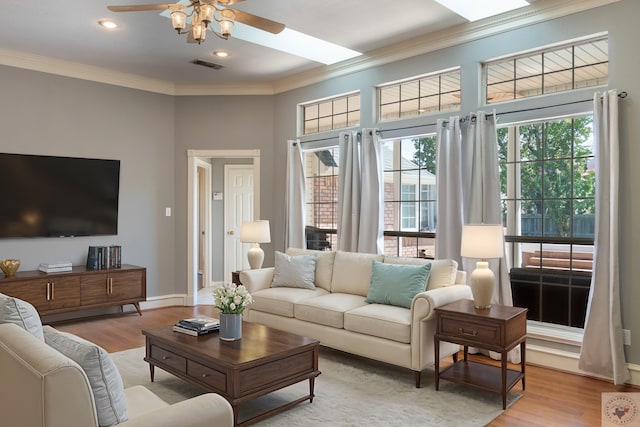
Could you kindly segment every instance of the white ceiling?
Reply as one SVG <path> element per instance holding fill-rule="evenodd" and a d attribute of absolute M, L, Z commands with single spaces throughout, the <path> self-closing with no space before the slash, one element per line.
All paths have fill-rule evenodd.
<path fill-rule="evenodd" d="M 3 0 L 0 15 L 0 56 L 5 58 L 16 53 L 32 55 L 75 63 L 179 85 L 252 84 L 277 81 L 306 71 L 326 67 L 321 64 L 237 39 L 222 40 L 209 33 L 205 42 L 200 45 L 186 43 L 186 36 L 180 36 L 172 29 L 170 21 L 155 11 L 116 13 L 107 10 L 107 5 L 153 4 L 153 0 Z M 432 0 L 247 0 L 233 6 L 238 9 L 286 24 L 289 28 L 365 53 L 394 45 L 404 41 L 464 24 L 465 20 Z M 190 64 L 195 58 L 224 65 L 224 69 L 216 70 Z M 118 29 L 109 31 L 98 25 L 98 19 L 113 18 L 119 25 Z M 216 58 L 211 53 L 217 49 L 225 49 L 231 54 L 228 58 Z M 560 0 L 539 0 L 534 4 L 549 3 L 561 3 Z"/>

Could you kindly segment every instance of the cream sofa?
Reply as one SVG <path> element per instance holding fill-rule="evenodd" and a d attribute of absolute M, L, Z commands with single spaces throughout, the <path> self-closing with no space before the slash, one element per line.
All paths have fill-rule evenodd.
<path fill-rule="evenodd" d="M 79 365 L 21 327 L 12 323 L 0 324 L 0 368 L 2 379 L 0 383 L 0 424 L 4 426 L 55 427 L 87 427 L 98 426 L 94 396 L 86 374 Z M 142 385 L 124 389 L 128 420 L 118 424 L 126 427 L 141 426 L 194 427 L 233 426 L 233 414 L 230 404 L 218 394 L 206 394 L 171 405 L 166 403 Z"/>
<path fill-rule="evenodd" d="M 307 289 L 283 286 L 272 287 L 276 267 L 240 271 L 239 279 L 246 286 L 255 300 L 244 312 L 245 321 L 260 323 L 275 328 L 320 340 L 322 345 L 369 358 L 414 370 L 416 387 L 420 387 L 421 371 L 434 364 L 434 308 L 462 299 L 472 299 L 471 289 L 466 284 L 466 273 L 458 270 L 456 261 L 389 257 L 379 255 L 343 252 L 314 251 L 290 248 L 286 253 L 291 256 L 315 254 L 317 258 L 315 269 L 315 289 Z M 410 308 L 365 302 L 368 295 L 373 261 L 394 264 L 418 264 L 431 263 L 431 269 L 425 291 L 417 294 L 410 303 Z M 458 352 L 460 346 L 442 341 L 440 349 L 441 358 Z"/>

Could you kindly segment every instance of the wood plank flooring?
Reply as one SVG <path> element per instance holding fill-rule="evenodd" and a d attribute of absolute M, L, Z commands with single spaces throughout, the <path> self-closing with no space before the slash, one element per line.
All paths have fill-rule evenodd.
<path fill-rule="evenodd" d="M 562 372 L 551 369 L 527 365 L 525 395 L 515 403 L 489 425 L 493 427 L 569 427 L 585 427 L 600 426 L 601 402 L 601 392 L 638 392 L 640 389 L 627 386 L 615 386 L 609 382 Z M 110 352 L 114 352 L 144 346 L 144 338 L 141 333 L 141 329 L 171 324 L 180 319 L 200 314 L 217 318 L 218 312 L 213 306 L 202 305 L 194 307 L 171 307 L 144 311 L 142 316 L 130 314 L 63 322 L 52 325 L 58 329 L 73 333 L 101 346 Z M 407 387 L 413 387 L 413 374 L 407 370 Z M 482 356 L 473 356 L 474 359 L 495 363 Z M 519 383 L 513 390 L 517 392 L 522 391 Z M 495 405 L 499 405 L 498 397 Z"/>

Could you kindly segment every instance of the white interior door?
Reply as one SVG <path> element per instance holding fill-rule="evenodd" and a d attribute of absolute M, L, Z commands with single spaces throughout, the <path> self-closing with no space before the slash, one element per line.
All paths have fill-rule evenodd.
<path fill-rule="evenodd" d="M 250 246 L 249 244 L 240 242 L 239 238 L 241 222 L 246 221 L 252 221 L 254 217 L 254 165 L 225 165 L 224 216 L 225 232 L 224 251 L 225 255 L 224 272 L 225 281 L 230 280 L 233 271 L 248 269 L 247 252 Z"/>

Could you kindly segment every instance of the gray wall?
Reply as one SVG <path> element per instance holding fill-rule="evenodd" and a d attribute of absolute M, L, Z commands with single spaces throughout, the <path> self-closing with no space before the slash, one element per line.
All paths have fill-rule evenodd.
<path fill-rule="evenodd" d="M 85 265 L 88 245 L 121 245 L 123 249 L 123 263 L 147 266 L 148 296 L 172 294 L 178 292 L 174 280 L 174 217 L 164 217 L 165 207 L 174 207 L 174 101 L 172 97 L 81 80 L 0 66 L 0 152 L 114 159 L 121 160 L 118 235 L 98 237 L 9 239 L 0 239 L 0 259 L 17 258 L 21 260 L 21 270 L 34 270 L 43 262 L 70 261 L 75 265 Z"/>
<path fill-rule="evenodd" d="M 273 152 L 274 142 L 274 100 L 272 96 L 207 96 L 195 97 L 176 97 L 175 108 L 175 161 L 176 239 L 175 254 L 176 260 L 175 281 L 186 293 L 187 279 L 187 150 L 240 150 L 259 149 L 261 153 L 261 187 L 262 193 L 260 210 L 262 219 L 273 219 L 275 206 L 271 195 L 275 161 Z M 270 244 L 264 244 L 265 258 L 265 265 L 273 265 L 273 250 Z"/>

